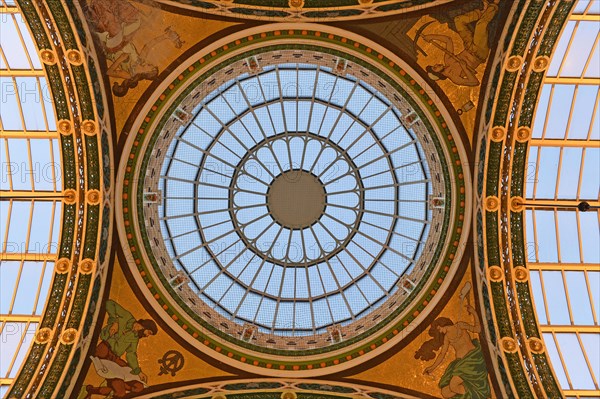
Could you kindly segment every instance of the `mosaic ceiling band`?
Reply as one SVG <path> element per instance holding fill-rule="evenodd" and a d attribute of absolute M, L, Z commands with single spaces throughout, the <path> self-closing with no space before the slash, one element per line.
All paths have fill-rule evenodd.
<path fill-rule="evenodd" d="M 317 0 L 279 0 L 271 1 L 267 7 L 263 2 L 255 0 L 226 0 L 222 1 L 214 0 L 159 0 L 160 3 L 171 6 L 218 15 L 224 15 L 236 18 L 247 18 L 259 20 L 289 22 L 319 22 L 362 19 L 406 13 L 450 2 L 451 0 L 336 0 L 324 2 Z"/>
<path fill-rule="evenodd" d="M 555 42 L 573 6 L 571 1 L 557 2 L 520 1 L 526 12 L 512 13 L 504 35 L 506 45 L 498 51 L 482 115 L 478 150 L 481 166 L 476 194 L 471 197 L 469 171 L 461 169 L 466 159 L 449 116 L 438 100 L 430 97 L 417 74 L 378 46 L 335 29 L 309 25 L 292 30 L 276 28 L 265 34 L 262 28 L 216 44 L 212 52 L 200 55 L 166 81 L 147 105 L 128 143 L 128 155 L 118 169 L 119 235 L 124 248 L 136 248 L 130 268 L 145 296 L 173 329 L 195 343 L 199 350 L 236 367 L 248 367 L 260 374 L 298 377 L 329 374 L 371 359 L 399 341 L 402 329 L 425 318 L 451 280 L 455 268 L 449 268 L 461 255 L 457 248 L 464 243 L 463 223 L 469 224 L 472 197 L 477 205 L 473 223 L 480 245 L 476 258 L 479 265 L 480 309 L 492 309 L 491 317 L 483 316 L 488 343 L 496 348 L 499 355 L 491 360 L 505 397 L 562 397 L 534 313 L 525 252 L 524 211 L 528 205 L 524 188 L 525 160 L 531 138 L 534 108 Z M 143 212 L 152 213 L 159 222 L 157 191 L 147 192 L 144 187 L 158 187 L 159 173 L 151 172 L 150 150 L 176 116 L 186 117 L 177 111 L 185 99 L 184 83 L 224 73 L 217 64 L 248 68 L 252 57 L 265 53 L 262 44 L 294 46 L 298 39 L 312 43 L 308 50 L 329 52 L 363 67 L 384 82 L 383 95 L 389 99 L 400 90 L 421 122 L 423 137 L 435 131 L 429 144 L 438 155 L 438 164 L 430 163 L 430 172 L 440 172 L 445 208 L 439 249 L 427 251 L 435 266 L 410 289 L 409 304 L 385 323 L 374 323 L 371 336 L 360 335 L 328 347 L 325 355 L 310 353 L 301 361 L 288 360 L 299 353 L 275 346 L 259 348 L 244 340 L 247 331 L 225 332 L 207 323 L 182 300 L 176 270 L 158 264 L 149 239 L 163 239 L 159 228 L 143 224 Z M 56 139 L 62 160 L 62 191 L 54 186 L 50 194 L 12 190 L 8 201 L 53 201 L 62 203 L 61 235 L 56 253 L 45 254 L 47 262 L 55 260 L 49 298 L 41 315 L 34 322 L 39 323 L 26 360 L 9 391 L 9 397 L 69 397 L 89 349 L 91 327 L 99 321 L 99 303 L 105 290 L 112 229 L 113 177 L 111 173 L 112 149 L 107 101 L 99 87 L 91 83 L 101 81 L 95 67 L 98 62 L 80 7 L 67 0 L 68 8 L 58 1 L 36 2 L 21 0 L 18 7 L 2 4 L 9 13 L 22 12 L 33 35 L 52 95 L 56 114 Z M 340 11 L 310 14 L 311 1 L 285 3 L 275 18 L 352 18 L 405 7 L 409 2 L 358 1 L 359 8 L 344 2 Z M 286 214 L 286 206 L 278 205 L 276 176 L 269 183 L 274 199 L 262 191 L 274 220 L 292 230 L 306 228 L 327 213 L 316 210 L 300 220 Z M 234 3 L 191 1 L 193 5 L 209 10 L 273 18 L 256 7 L 233 9 Z M 320 191 L 324 182 L 308 173 L 300 176 Z M 206 394 L 215 387 L 200 387 L 190 395 Z M 3 128 L 1 137 L 5 142 L 14 138 Z M 38 138 L 42 133 L 26 131 L 24 137 Z M 289 388 L 289 382 L 273 389 Z M 349 173 L 358 184 L 362 180 Z M 238 193 L 246 189 L 236 184 Z M 330 339 L 338 333 L 327 332 Z"/>
<path fill-rule="evenodd" d="M 148 395 L 139 396 L 143 399 L 168 399 L 174 396 L 182 398 L 213 399 L 226 399 L 224 392 L 232 393 L 236 395 L 255 395 L 263 399 L 296 399 L 301 398 L 314 399 L 419 399 L 418 396 L 410 394 L 399 394 L 393 391 L 356 384 L 340 383 L 334 383 L 324 380 L 302 379 L 295 380 L 291 379 L 284 380 L 278 379 L 254 379 L 250 380 L 221 381 L 212 383 L 196 384 L 183 387 L 168 389 Z"/>

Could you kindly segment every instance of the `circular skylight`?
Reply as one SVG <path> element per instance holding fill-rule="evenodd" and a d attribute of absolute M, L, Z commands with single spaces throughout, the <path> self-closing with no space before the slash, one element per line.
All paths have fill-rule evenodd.
<path fill-rule="evenodd" d="M 173 115 L 182 122 L 165 155 L 158 187 L 163 194 L 158 214 L 166 249 L 175 267 L 189 278 L 189 287 L 207 304 L 223 316 L 240 324 L 256 326 L 259 331 L 283 335 L 309 335 L 321 333 L 331 326 L 348 324 L 369 313 L 397 290 L 399 280 L 414 268 L 427 240 L 432 214 L 427 201 L 432 189 L 427 162 L 415 134 L 403 124 L 404 114 L 373 87 L 342 69 L 299 63 L 264 66 L 231 79 L 207 95 L 189 111 L 178 108 Z"/>

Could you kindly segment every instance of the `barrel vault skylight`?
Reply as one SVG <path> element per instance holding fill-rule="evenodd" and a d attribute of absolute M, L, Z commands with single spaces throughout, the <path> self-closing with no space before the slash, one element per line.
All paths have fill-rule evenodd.
<path fill-rule="evenodd" d="M 600 138 L 599 92 L 600 76 L 600 1 L 579 1 L 565 27 L 552 59 L 539 101 L 529 152 L 529 166 L 527 170 L 526 205 L 526 232 L 528 260 L 536 309 L 542 333 L 558 380 L 567 398 L 600 397 L 600 240 L 599 236 Z"/>
<path fill-rule="evenodd" d="M 40 59 L 24 18 L 13 1 L 2 0 L 0 6 L 0 93 L 1 97 L 0 116 L 0 236 L 1 240 L 0 257 L 0 397 L 4 397 L 28 351 L 45 305 L 53 272 L 59 236 L 62 209 L 61 156 L 52 100 Z"/>

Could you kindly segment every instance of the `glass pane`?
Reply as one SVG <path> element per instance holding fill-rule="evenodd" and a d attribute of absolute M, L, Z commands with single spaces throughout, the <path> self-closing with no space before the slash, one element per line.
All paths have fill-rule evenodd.
<path fill-rule="evenodd" d="M 597 103 L 598 87 L 591 85 L 581 85 L 577 87 L 576 97 L 568 135 L 568 139 L 587 139 L 591 126 L 592 117 Z"/>
<path fill-rule="evenodd" d="M 14 16 L 16 22 L 30 59 L 32 63 L 32 67 L 35 69 L 41 69 L 41 62 L 37 54 L 37 49 L 30 34 L 24 18 L 21 13 L 15 13 Z M 6 48 L 12 52 L 13 48 L 10 44 Z"/>
<path fill-rule="evenodd" d="M 583 169 L 581 179 L 582 182 L 580 190 L 580 198 L 593 200 L 598 198 L 600 187 L 600 173 L 597 172 L 600 170 L 600 148 L 585 148 L 585 156 Z"/>
<path fill-rule="evenodd" d="M 536 190 L 534 193 L 534 198 L 555 198 L 556 185 L 556 181 L 558 173 L 558 168 L 560 156 L 560 148 L 556 147 L 543 147 L 539 149 L 540 153 L 540 160 L 538 165 Z"/>
<path fill-rule="evenodd" d="M 566 51 L 572 34 L 576 24 L 574 21 L 568 21 L 562 33 L 558 43 L 553 53 L 553 54 L 550 66 L 548 70 L 548 76 L 556 76 L 563 60 L 564 55 Z"/>
<path fill-rule="evenodd" d="M 570 304 L 573 314 L 574 324 L 579 325 L 592 325 L 594 322 L 591 307 L 591 301 L 588 295 L 588 291 L 585 277 L 583 272 L 574 272 L 570 271 L 565 273 L 569 294 Z"/>
<path fill-rule="evenodd" d="M 589 334 L 580 334 L 580 338 L 583 344 L 584 349 L 588 359 L 590 360 L 590 364 L 596 381 L 600 381 L 600 362 L 597 360 L 600 359 L 600 333 L 593 334 Z"/>
<path fill-rule="evenodd" d="M 598 34 L 598 23 L 595 21 L 580 21 L 577 26 L 569 51 L 564 62 L 563 68 L 561 72 L 561 76 L 571 76 L 576 77 L 581 76 L 585 65 L 585 60 L 589 58 L 594 43 Z"/>
<path fill-rule="evenodd" d="M 535 211 L 534 215 L 536 222 L 536 231 L 537 235 L 536 242 L 539 260 L 541 262 L 557 262 L 558 260 L 555 216 L 553 211 Z"/>
<path fill-rule="evenodd" d="M 571 324 L 563 280 L 561 272 L 557 271 L 543 271 L 543 281 L 546 293 L 549 293 L 546 297 L 548 304 L 549 318 L 550 324 L 557 325 L 567 325 Z"/>
<path fill-rule="evenodd" d="M 21 110 L 19 105 L 19 101 L 17 97 L 18 92 L 13 78 L 9 77 L 0 76 L 0 94 L 2 106 L 0 109 L 0 116 L 4 130 L 13 130 L 17 131 L 23 129 L 23 125 L 21 119 Z"/>
<path fill-rule="evenodd" d="M 575 263 L 580 262 L 578 229 L 577 226 L 576 212 L 572 211 L 560 211 L 557 213 L 558 219 L 558 226 L 560 237 L 560 261 L 567 263 Z"/>
<path fill-rule="evenodd" d="M 562 159 L 560 171 L 560 181 L 558 187 L 558 198 L 572 198 L 574 193 L 577 193 L 581 165 L 581 161 L 583 149 L 581 148 L 564 148 L 562 152 Z"/>
<path fill-rule="evenodd" d="M 531 271 L 530 276 L 535 307 L 537 312 L 539 323 L 543 325 L 548 324 L 547 319 L 545 308 L 545 303 L 542 289 L 540 276 L 540 272 L 536 271 Z"/>
<path fill-rule="evenodd" d="M 556 335 L 560 349 L 563 354 L 563 358 L 566 365 L 567 371 L 574 389 L 584 390 L 595 388 L 592 378 L 580 345 L 575 334 L 560 334 L 556 334 Z"/>
<path fill-rule="evenodd" d="M 3 14 L 0 16 L 2 19 L 2 23 L 0 23 L 0 44 L 8 60 L 8 66 L 12 69 L 28 69 L 31 67 L 28 59 L 27 51 L 23 44 L 19 34 L 15 20 L 11 14 Z"/>
<path fill-rule="evenodd" d="M 536 114 L 532 134 L 532 138 L 541 138 L 544 130 L 546 126 L 545 121 L 547 115 L 550 98 L 551 94 L 553 91 L 553 85 L 548 84 L 544 84 L 537 103 L 536 108 Z"/>
<path fill-rule="evenodd" d="M 563 389 L 570 389 L 568 381 L 560 356 L 558 348 L 557 348 L 552 334 L 543 334 L 543 336 L 550 359 L 555 373 L 562 388 Z"/>
<path fill-rule="evenodd" d="M 569 118 L 572 105 L 573 95 L 575 91 L 575 85 L 555 85 L 554 88 L 551 100 L 552 102 L 549 111 L 548 124 L 546 128 L 546 138 L 564 138 L 567 125 Z"/>
<path fill-rule="evenodd" d="M 33 77 L 16 77 L 16 84 L 22 109 L 27 110 L 23 114 L 25 122 L 25 127 L 27 130 L 40 131 L 46 130 L 45 116 L 43 110 L 41 92 L 39 87 L 37 78 Z"/>

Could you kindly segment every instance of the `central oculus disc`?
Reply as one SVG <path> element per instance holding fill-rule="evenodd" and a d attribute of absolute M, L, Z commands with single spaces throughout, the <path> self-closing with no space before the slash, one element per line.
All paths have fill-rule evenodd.
<path fill-rule="evenodd" d="M 299 229 L 306 228 L 317 222 L 324 212 L 326 200 L 326 194 L 324 186 L 316 176 L 306 171 L 291 170 L 281 174 L 275 178 L 271 184 L 267 193 L 267 205 L 274 220 L 281 225 L 289 229 Z"/>

